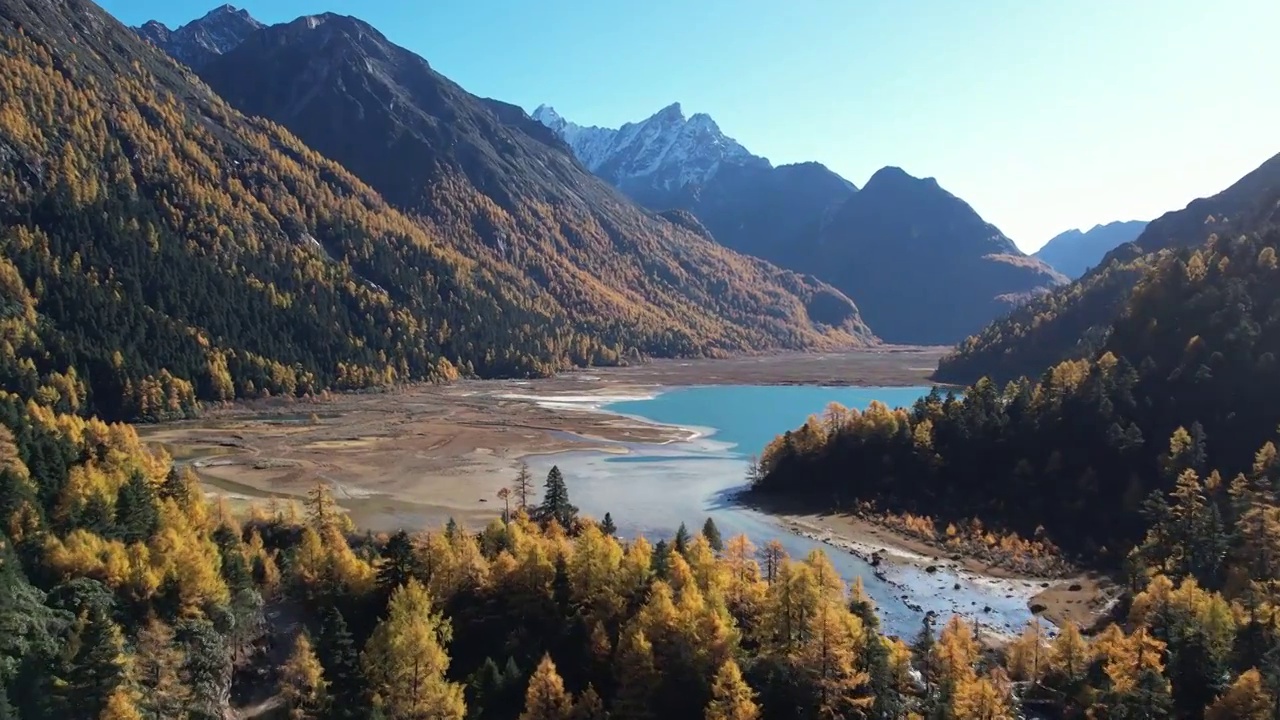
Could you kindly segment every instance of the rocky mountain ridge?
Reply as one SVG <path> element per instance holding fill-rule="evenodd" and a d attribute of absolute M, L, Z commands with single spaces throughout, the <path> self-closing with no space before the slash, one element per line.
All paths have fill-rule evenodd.
<path fill-rule="evenodd" d="M 179 61 L 197 70 L 218 56 L 235 48 L 250 35 L 265 26 L 246 11 L 228 4 L 216 8 L 200 18 L 172 30 L 162 23 L 152 20 L 133 30 Z"/>

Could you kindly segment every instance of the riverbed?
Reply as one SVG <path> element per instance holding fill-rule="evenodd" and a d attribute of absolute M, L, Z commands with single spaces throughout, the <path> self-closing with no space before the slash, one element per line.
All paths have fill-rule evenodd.
<path fill-rule="evenodd" d="M 758 547 L 776 538 L 793 558 L 801 558 L 817 548 L 825 552 L 847 582 L 859 577 L 875 602 L 888 633 L 911 636 L 918 632 L 927 613 L 944 619 L 956 613 L 968 616 L 1002 636 L 1019 631 L 1031 618 L 1027 600 L 1042 588 L 1039 580 L 989 577 L 966 571 L 948 562 L 894 562 L 892 553 L 875 568 L 867 561 L 875 548 L 853 548 L 836 537 L 785 526 L 775 517 L 746 506 L 734 497 L 745 488 L 748 458 L 778 433 L 795 427 L 833 401 L 863 410 L 874 399 L 892 406 L 908 405 L 931 390 L 923 386 L 860 388 L 841 387 L 720 385 L 666 389 L 646 397 L 610 400 L 589 396 L 550 395 L 528 398 L 551 407 L 576 406 L 671 428 L 679 439 L 657 443 L 615 442 L 598 449 L 533 456 L 528 459 L 537 478 L 558 465 L 566 480 L 572 501 L 586 514 L 599 519 L 608 511 L 623 536 L 644 535 L 653 541 L 673 537 L 680 523 L 697 533 L 709 516 L 724 537 L 745 533 Z"/>

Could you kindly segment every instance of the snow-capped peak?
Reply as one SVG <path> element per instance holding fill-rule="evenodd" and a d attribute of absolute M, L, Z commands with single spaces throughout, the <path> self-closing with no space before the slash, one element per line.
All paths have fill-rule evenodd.
<path fill-rule="evenodd" d="M 644 182 L 665 190 L 677 189 L 687 185 L 706 183 L 725 163 L 770 167 L 768 160 L 753 155 L 733 139 L 725 135 L 709 115 L 700 112 L 687 119 L 679 102 L 668 105 L 643 121 L 625 124 L 619 129 L 582 126 L 565 119 L 549 105 L 540 105 L 530 116 L 556 132 L 571 148 L 580 161 L 591 170 L 616 185 Z"/>
<path fill-rule="evenodd" d="M 562 116 L 558 114 L 554 108 L 546 104 L 542 104 L 537 107 L 531 115 L 532 118 L 557 133 L 563 136 L 563 131 L 568 123 Z"/>
<path fill-rule="evenodd" d="M 532 118 L 550 126 L 550 124 L 558 121 L 563 123 L 563 119 L 551 105 L 541 104 L 533 112 L 531 116 Z"/>

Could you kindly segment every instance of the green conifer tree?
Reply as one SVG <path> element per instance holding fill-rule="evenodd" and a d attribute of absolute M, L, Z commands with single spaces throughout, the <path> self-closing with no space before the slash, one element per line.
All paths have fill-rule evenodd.
<path fill-rule="evenodd" d="M 712 549 L 718 552 L 723 551 L 723 541 L 720 533 L 712 518 L 708 517 L 703 526 L 701 533 L 707 540 Z"/>

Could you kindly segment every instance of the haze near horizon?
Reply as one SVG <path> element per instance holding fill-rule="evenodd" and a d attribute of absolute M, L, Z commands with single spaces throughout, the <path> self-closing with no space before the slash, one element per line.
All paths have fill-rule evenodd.
<path fill-rule="evenodd" d="M 938 180 L 1030 253 L 1064 230 L 1129 219 L 1149 220 L 1226 187 L 1280 150 L 1273 128 L 1280 101 L 1268 88 L 1269 70 L 1280 65 L 1280 48 L 1268 37 L 1280 21 L 1280 4 L 1259 0 L 1231 0 L 1213 5 L 1145 0 L 1116 4 L 1093 0 L 1050 4 L 1001 0 L 965 5 L 929 0 L 909 4 L 815 0 L 800 7 L 782 7 L 760 0 L 709 0 L 695 5 L 659 0 L 640 6 L 498 0 L 483 7 L 455 0 L 431 4 L 337 0 L 245 0 L 237 4 L 265 23 L 287 22 L 301 15 L 334 12 L 364 19 L 473 93 L 517 104 L 530 111 L 545 102 L 574 123 L 615 127 L 645 118 L 674 101 L 688 114 L 708 112 L 726 133 L 775 164 L 818 160 L 859 186 L 885 164 Z M 216 4 L 197 0 L 104 0 L 103 7 L 131 26 L 155 19 L 175 28 L 208 12 Z"/>

